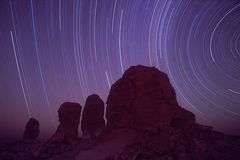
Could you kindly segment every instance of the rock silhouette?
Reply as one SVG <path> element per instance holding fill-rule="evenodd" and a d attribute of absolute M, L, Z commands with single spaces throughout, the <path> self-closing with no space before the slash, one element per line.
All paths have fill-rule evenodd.
<path fill-rule="evenodd" d="M 60 124 L 59 125 L 56 132 L 55 133 L 47 142 L 43 148 L 40 157 L 42 159 L 50 157 L 53 155 L 68 151 L 72 149 L 74 145 L 75 145 L 79 142 L 78 135 L 78 130 L 80 118 L 82 107 L 80 104 L 71 102 L 64 102 L 60 107 L 58 111 L 58 115 Z"/>
<path fill-rule="evenodd" d="M 30 118 L 26 124 L 22 140 L 11 144 L 7 144 L 3 146 L 0 146 L 0 160 L 30 160 L 35 159 L 37 154 L 38 154 L 41 149 L 41 142 L 36 138 L 38 137 L 40 132 L 39 127 L 39 121 L 34 118 Z"/>
<path fill-rule="evenodd" d="M 133 66 L 128 69 L 123 75 L 112 87 L 109 95 L 107 101 L 107 106 L 106 117 L 108 122 L 106 126 L 110 129 L 114 129 L 128 127 L 138 129 L 142 129 L 160 126 L 164 124 L 169 124 L 175 120 L 179 122 L 191 124 L 195 122 L 195 117 L 191 112 L 187 111 L 179 106 L 176 100 L 176 95 L 174 90 L 170 83 L 168 78 L 166 74 L 160 71 L 153 67 Z"/>
<path fill-rule="evenodd" d="M 56 132 L 51 139 L 55 141 L 56 140 L 61 140 L 63 139 L 69 142 L 70 142 L 78 137 L 78 130 L 80 119 L 80 118 L 82 107 L 80 104 L 76 103 L 68 102 L 64 102 L 60 107 L 58 111 L 58 115 L 60 124 L 59 125 Z"/>
<path fill-rule="evenodd" d="M 23 140 L 31 141 L 36 139 L 39 135 L 40 131 L 39 128 L 39 124 L 38 120 L 34 119 L 35 118 L 30 118 L 26 124 L 24 133 L 23 138 Z"/>
<path fill-rule="evenodd" d="M 104 114 L 104 103 L 98 95 L 93 94 L 93 95 L 88 96 L 86 101 L 85 106 L 83 110 L 82 117 L 81 126 L 84 138 L 85 137 L 95 137 L 99 135 L 104 128 L 105 127 Z"/>

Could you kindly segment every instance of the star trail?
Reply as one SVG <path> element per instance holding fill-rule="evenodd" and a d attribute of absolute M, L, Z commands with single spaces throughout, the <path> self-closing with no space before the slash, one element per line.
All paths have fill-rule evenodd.
<path fill-rule="evenodd" d="M 0 110 L 0 129 L 5 132 L 0 136 L 22 134 L 24 126 L 29 117 L 34 117 L 40 121 L 41 135 L 51 135 L 58 125 L 57 112 L 59 105 L 66 101 L 73 101 L 84 105 L 87 96 L 94 93 L 99 94 L 105 102 L 111 86 L 123 73 L 128 67 L 139 64 L 150 66 L 154 66 L 167 73 L 176 91 L 179 104 L 194 113 L 199 123 L 213 126 L 217 130 L 232 134 L 240 134 L 240 2 L 232 0 L 217 0 L 213 1 L 203 0 L 95 0 L 1 0 L 0 5 Z"/>

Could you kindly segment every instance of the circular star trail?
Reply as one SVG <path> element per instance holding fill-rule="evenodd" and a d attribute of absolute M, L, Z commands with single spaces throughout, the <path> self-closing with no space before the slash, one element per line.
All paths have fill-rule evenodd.
<path fill-rule="evenodd" d="M 42 135 L 48 135 L 53 133 L 58 123 L 57 116 L 57 110 L 61 103 L 68 101 L 78 102 L 83 106 L 87 96 L 94 93 L 99 94 L 105 102 L 111 86 L 129 66 L 140 64 L 150 66 L 154 66 L 167 73 L 176 91 L 179 104 L 195 114 L 198 122 L 212 126 L 217 130 L 227 133 L 240 134 L 240 5 L 240 1 L 218 0 L 214 1 L 200 0 L 95 0 L 26 0 L 22 1 L 14 0 L 0 0 L 0 17 L 1 21 L 0 28 L 0 112 L 1 122 L 0 128 L 8 135 L 22 132 L 25 123 L 31 116 L 40 120 Z"/>

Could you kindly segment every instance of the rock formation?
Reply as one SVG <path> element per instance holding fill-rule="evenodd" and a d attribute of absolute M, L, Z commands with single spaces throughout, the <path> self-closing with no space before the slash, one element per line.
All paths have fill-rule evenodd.
<path fill-rule="evenodd" d="M 107 124 L 99 136 L 95 138 L 77 139 L 78 128 L 81 110 L 80 104 L 67 102 L 62 104 L 58 112 L 60 124 L 55 134 L 44 145 L 35 144 L 40 146 L 36 148 L 34 143 L 25 143 L 15 144 L 6 149 L 0 149 L 0 159 L 23 160 L 41 159 L 58 160 L 67 160 L 71 159 L 80 160 L 220 160 L 240 160 L 240 136 L 227 136 L 222 133 L 214 131 L 212 127 L 201 125 L 196 122 L 193 114 L 179 106 L 176 100 L 175 92 L 169 81 L 167 75 L 153 67 L 137 66 L 129 68 L 119 80 L 112 86 L 107 101 L 107 108 L 106 112 Z M 104 105 L 101 99 L 96 95 L 90 95 L 87 100 L 83 115 L 82 128 L 85 135 L 96 136 L 104 126 L 103 115 L 103 111 Z M 36 134 L 28 134 L 24 137 L 35 137 Z"/>
<path fill-rule="evenodd" d="M 68 102 L 64 102 L 60 107 L 58 111 L 58 115 L 60 124 L 59 125 L 56 132 L 51 139 L 55 141 L 56 140 L 63 140 L 70 142 L 78 137 L 78 130 L 80 119 L 80 118 L 82 107 L 80 104 L 76 103 Z"/>
<path fill-rule="evenodd" d="M 212 130 L 211 127 L 200 125 L 195 122 L 195 115 L 179 106 L 176 100 L 175 92 L 169 81 L 167 75 L 153 67 L 137 66 L 129 68 L 124 74 L 116 83 L 112 85 L 107 101 L 107 108 L 106 113 L 107 123 L 106 127 L 100 136 L 97 145 L 90 150 L 86 151 L 81 150 L 76 159 L 81 160 L 166 160 L 208 160 L 206 159 L 216 160 L 220 159 L 225 160 L 236 160 L 240 158 L 240 137 L 231 137 Z"/>
<path fill-rule="evenodd" d="M 95 137 L 99 135 L 105 126 L 104 115 L 104 103 L 98 95 L 93 94 L 93 95 L 88 96 L 86 101 L 85 106 L 83 111 L 82 116 L 81 126 L 84 138 L 85 137 Z"/>
<path fill-rule="evenodd" d="M 56 132 L 55 133 L 47 142 L 43 148 L 40 157 L 42 158 L 47 157 L 45 158 L 50 157 L 53 155 L 65 152 L 70 150 L 79 142 L 78 135 L 78 130 L 80 118 L 82 107 L 80 104 L 76 103 L 68 102 L 64 102 L 60 107 L 58 111 L 58 115 L 60 124 L 59 125 Z"/>
<path fill-rule="evenodd" d="M 27 123 L 25 127 L 24 135 L 23 136 L 23 140 L 26 141 L 27 139 L 27 141 L 31 140 L 30 141 L 34 140 L 38 137 L 40 132 L 39 128 L 39 124 L 38 120 L 34 119 L 35 118 L 30 118 Z"/>
<path fill-rule="evenodd" d="M 34 119 L 35 118 L 30 118 L 26 124 L 25 127 L 24 133 L 21 141 L 15 142 L 11 144 L 7 144 L 3 146 L 0 146 L 0 160 L 30 160 L 35 159 L 38 153 L 40 152 L 41 148 L 41 142 L 36 138 L 38 137 L 40 132 L 39 129 L 39 124 L 38 120 Z"/>
<path fill-rule="evenodd" d="M 107 106 L 106 117 L 108 122 L 107 125 L 108 129 L 112 129 L 128 127 L 138 129 L 142 129 L 154 127 L 159 126 L 165 124 L 170 124 L 170 122 L 175 120 L 184 122 L 190 124 L 195 122 L 195 117 L 191 112 L 187 111 L 179 106 L 176 100 L 176 95 L 174 90 L 170 83 L 168 78 L 166 74 L 160 71 L 153 67 L 133 66 L 128 69 L 124 74 L 111 88 L 110 93 L 107 100 Z"/>
<path fill-rule="evenodd" d="M 119 80 L 112 86 L 107 102 L 107 110 L 106 114 L 107 120 L 107 128 L 103 136 L 105 141 L 114 136 L 113 133 L 119 134 L 118 130 L 127 129 L 136 131 L 136 135 L 133 143 L 105 158 L 105 160 L 111 159 L 118 160 L 144 160 L 148 159 L 155 160 L 174 160 L 192 160 L 221 159 L 226 160 L 234 159 L 236 160 L 240 158 L 240 138 L 227 136 L 215 131 L 213 131 L 211 127 L 196 124 L 194 115 L 190 112 L 180 107 L 177 102 L 175 92 L 170 83 L 166 74 L 153 67 L 137 66 L 129 68 Z"/>

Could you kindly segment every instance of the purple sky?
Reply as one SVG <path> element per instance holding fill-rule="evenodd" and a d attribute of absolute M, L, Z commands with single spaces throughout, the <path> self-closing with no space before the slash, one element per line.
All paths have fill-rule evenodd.
<path fill-rule="evenodd" d="M 192 1 L 188 0 L 0 0 L 0 7 L 0 123 L 1 137 L 15 135 L 21 136 L 26 122 L 32 116 L 40 121 L 41 136 L 53 134 L 58 124 L 57 110 L 63 101 L 72 101 L 77 102 L 84 106 L 86 97 L 93 93 L 99 94 L 105 102 L 110 88 L 110 87 L 122 74 L 129 66 L 140 64 L 150 66 L 155 66 L 168 74 L 172 84 L 175 88 L 180 105 L 195 114 L 198 122 L 213 126 L 217 130 L 233 134 L 240 134 L 240 2 L 232 0 L 196 0 Z"/>

